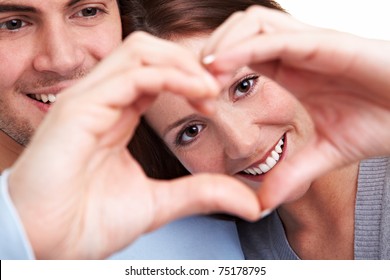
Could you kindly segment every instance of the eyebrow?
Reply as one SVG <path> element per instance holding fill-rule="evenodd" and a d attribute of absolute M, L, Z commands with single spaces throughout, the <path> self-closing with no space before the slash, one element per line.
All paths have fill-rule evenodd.
<path fill-rule="evenodd" d="M 3 4 L 0 3 L 0 13 L 11 12 L 31 12 L 33 13 L 38 11 L 34 8 L 30 6 L 19 5 L 15 5 Z"/>
<path fill-rule="evenodd" d="M 69 3 L 67 5 L 67 7 L 70 7 L 78 3 L 79 2 L 84 1 L 82 0 L 73 0 L 69 1 Z"/>
<path fill-rule="evenodd" d="M 183 118 L 182 118 L 175 122 L 169 125 L 164 129 L 163 133 L 163 137 L 165 137 L 168 132 L 177 127 L 197 117 L 199 115 L 193 114 L 187 116 Z"/>
<path fill-rule="evenodd" d="M 0 13 L 11 12 L 25 12 L 36 13 L 38 12 L 36 8 L 30 6 L 24 5 L 16 5 L 4 3 L 0 3 Z M 70 0 L 66 5 L 68 8 L 84 0 Z"/>

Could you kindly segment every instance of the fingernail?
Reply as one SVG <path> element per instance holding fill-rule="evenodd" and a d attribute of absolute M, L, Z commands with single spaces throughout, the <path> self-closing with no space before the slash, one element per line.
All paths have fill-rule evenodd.
<path fill-rule="evenodd" d="M 206 65 L 212 64 L 215 60 L 215 56 L 213 55 L 209 55 L 205 57 L 204 57 L 202 61 L 203 64 Z"/>
<path fill-rule="evenodd" d="M 262 219 L 270 215 L 273 211 L 273 209 L 265 209 L 267 210 L 263 210 L 260 215 L 260 219 Z"/>

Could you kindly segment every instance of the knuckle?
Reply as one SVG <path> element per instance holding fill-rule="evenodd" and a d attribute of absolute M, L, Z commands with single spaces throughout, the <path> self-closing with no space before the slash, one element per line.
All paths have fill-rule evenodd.
<path fill-rule="evenodd" d="M 147 39 L 150 35 L 142 31 L 136 31 L 131 34 L 131 35 L 127 37 L 123 43 L 123 45 L 125 48 L 134 51 L 132 50 L 142 49 L 142 45 L 143 46 L 148 43 L 147 42 L 148 39 Z"/>
<path fill-rule="evenodd" d="M 247 9 L 247 13 L 250 15 L 259 15 L 263 10 L 260 6 L 256 5 L 253 5 L 248 8 Z"/>

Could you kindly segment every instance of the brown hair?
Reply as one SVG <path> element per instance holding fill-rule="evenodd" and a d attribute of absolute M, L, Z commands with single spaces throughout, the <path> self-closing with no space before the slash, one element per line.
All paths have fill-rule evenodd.
<path fill-rule="evenodd" d="M 210 33 L 220 25 L 232 14 L 237 11 L 244 10 L 253 5 L 259 5 L 279 10 L 284 11 L 279 4 L 271 0 L 139 0 L 130 1 L 131 26 L 136 30 L 144 31 L 161 38 L 171 40 L 180 37 L 185 37 Z M 170 179 L 190 174 L 188 172 L 160 138 L 147 123 L 143 117 L 128 148 L 141 165 L 149 177 L 160 179 Z"/>
<path fill-rule="evenodd" d="M 132 0 L 117 0 L 117 4 L 120 12 L 122 31 L 122 37 L 124 38 L 132 32 L 134 31 L 134 27 L 131 15 L 131 10 L 133 5 L 131 4 Z"/>

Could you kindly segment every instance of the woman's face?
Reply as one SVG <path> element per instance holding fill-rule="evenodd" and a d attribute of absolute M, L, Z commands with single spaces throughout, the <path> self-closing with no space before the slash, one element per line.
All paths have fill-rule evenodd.
<path fill-rule="evenodd" d="M 252 187 L 258 187 L 265 174 L 278 163 L 299 150 L 308 140 L 313 131 L 313 126 L 305 110 L 289 93 L 272 81 L 247 68 L 243 68 L 238 70 L 221 93 L 217 101 L 215 114 L 208 116 L 201 115 L 188 104 L 183 98 L 170 94 L 162 94 L 148 111 L 145 116 L 147 121 L 181 162 L 191 173 L 210 172 L 222 173 L 233 176 Z M 205 42 L 206 37 L 181 40 L 179 43 L 198 53 Z"/>

